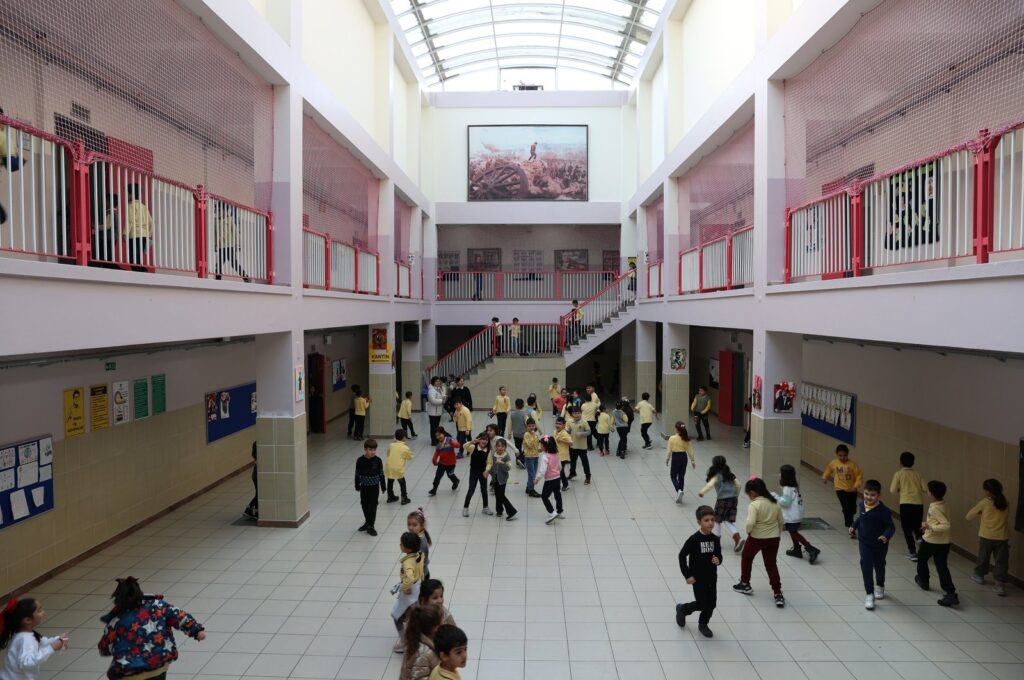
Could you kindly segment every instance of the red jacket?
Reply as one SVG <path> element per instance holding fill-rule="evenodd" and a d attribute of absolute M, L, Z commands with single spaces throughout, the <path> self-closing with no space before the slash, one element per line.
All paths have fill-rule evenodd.
<path fill-rule="evenodd" d="M 446 437 L 443 443 L 436 446 L 432 461 L 434 465 L 454 466 L 457 463 L 456 450 L 460 445 L 449 437 Z"/>

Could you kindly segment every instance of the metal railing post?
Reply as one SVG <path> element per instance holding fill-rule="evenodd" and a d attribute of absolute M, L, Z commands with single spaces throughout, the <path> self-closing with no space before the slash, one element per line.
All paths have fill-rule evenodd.
<path fill-rule="evenodd" d="M 274 253 L 273 249 L 274 235 L 273 216 L 272 212 L 268 211 L 266 220 L 266 279 L 268 285 L 273 285 L 274 281 Z"/>
<path fill-rule="evenodd" d="M 72 151 L 72 166 L 74 175 L 71 200 L 72 204 L 72 233 L 75 264 L 82 266 L 87 266 L 91 256 L 91 247 L 89 211 L 89 182 L 90 158 L 86 151 L 82 140 L 77 140 Z"/>
<path fill-rule="evenodd" d="M 324 263 L 325 268 L 324 279 L 324 290 L 331 290 L 331 236 L 326 232 L 322 235 L 325 244 Z"/>
<path fill-rule="evenodd" d="M 848 191 L 850 199 L 850 214 L 851 244 L 852 248 L 851 259 L 851 269 L 854 277 L 861 276 L 864 263 L 864 248 L 865 240 L 864 235 L 865 221 L 864 188 L 860 181 L 855 181 Z"/>
<path fill-rule="evenodd" d="M 785 226 L 784 230 L 785 234 L 784 271 L 784 283 L 790 283 L 792 279 L 792 213 L 791 209 L 787 207 L 785 211 Z"/>
<path fill-rule="evenodd" d="M 354 255 L 354 270 L 353 293 L 360 293 L 360 251 L 359 246 L 353 245 Z"/>
<path fill-rule="evenodd" d="M 978 140 L 970 147 L 974 157 L 974 216 L 975 228 L 974 249 L 977 264 L 988 263 L 992 245 L 994 230 L 994 172 L 993 151 L 998 143 L 998 137 L 989 134 L 989 129 L 981 129 L 978 134 Z"/>

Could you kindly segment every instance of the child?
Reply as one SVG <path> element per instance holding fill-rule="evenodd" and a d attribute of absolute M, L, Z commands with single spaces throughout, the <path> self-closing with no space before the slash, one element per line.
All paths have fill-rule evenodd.
<path fill-rule="evenodd" d="M 614 424 L 618 435 L 617 456 L 624 459 L 627 451 L 627 441 L 629 429 L 629 420 L 625 410 L 625 405 L 623 401 L 616 402 L 616 407 L 612 413 Z"/>
<path fill-rule="evenodd" d="M 398 639 L 393 647 L 394 653 L 403 653 L 405 649 L 403 637 L 404 629 L 403 620 L 409 608 L 413 606 L 418 600 L 421 583 L 423 579 L 423 570 L 424 562 L 423 555 L 419 551 L 420 539 L 416 534 L 409 532 L 404 532 L 400 539 L 400 549 L 402 553 L 399 564 L 400 582 L 392 588 L 392 593 L 396 595 L 396 600 L 391 612 L 391 616 L 398 634 Z"/>
<path fill-rule="evenodd" d="M 504 348 L 503 328 L 498 317 L 492 317 L 492 324 L 494 336 L 495 352 L 496 355 L 500 356 Z"/>
<path fill-rule="evenodd" d="M 589 485 L 591 481 L 591 473 L 587 448 L 587 443 L 591 433 L 590 427 L 583 419 L 581 409 L 573 409 L 572 418 L 568 423 L 566 428 L 572 440 L 570 447 L 570 467 L 569 480 L 576 478 L 577 461 L 581 460 L 585 476 L 585 484 Z"/>
<path fill-rule="evenodd" d="M 703 505 L 697 508 L 696 513 L 699 529 L 687 539 L 678 555 L 680 569 L 685 580 L 693 587 L 694 601 L 689 603 L 676 605 L 676 621 L 679 626 L 685 626 L 685 617 L 699 610 L 698 631 L 707 638 L 713 637 L 713 633 L 707 625 L 716 606 L 717 598 L 717 568 L 722 562 L 722 555 L 720 539 L 712 530 L 715 525 L 715 513 L 710 507 Z"/>
<path fill-rule="evenodd" d="M 407 515 L 407 528 L 408 532 L 416 534 L 420 539 L 420 543 L 419 552 L 423 554 L 423 562 L 424 580 L 430 579 L 429 568 L 429 551 L 432 544 L 432 540 L 427 528 L 427 523 L 424 512 L 422 508 L 418 508 Z"/>
<path fill-rule="evenodd" d="M 738 485 L 735 474 L 731 471 L 724 456 L 718 455 L 712 458 L 712 463 L 707 473 L 707 483 L 697 495 L 701 497 L 712 489 L 715 489 L 717 498 L 714 509 L 716 522 L 714 530 L 715 534 L 720 536 L 721 526 L 730 532 L 734 542 L 734 552 L 739 554 L 745 543 L 745 539 L 741 539 L 740 535 L 735 525 L 738 505 Z"/>
<path fill-rule="evenodd" d="M 417 438 L 412 420 L 412 391 L 406 391 L 404 400 L 402 400 L 398 413 L 399 418 L 402 426 L 406 431 L 409 437 L 413 439 Z"/>
<path fill-rule="evenodd" d="M 153 217 L 145 203 L 140 197 L 141 193 L 139 185 L 134 183 L 127 186 L 127 192 L 128 200 L 125 207 L 125 234 L 129 262 L 133 265 L 132 270 L 136 272 L 146 272 L 150 257 L 149 242 L 153 229 Z"/>
<path fill-rule="evenodd" d="M 751 423 L 752 411 L 752 404 L 749 398 L 744 403 L 743 411 L 744 431 L 744 440 L 741 448 L 749 448 L 750 446 Z"/>
<path fill-rule="evenodd" d="M 253 460 L 253 467 L 251 473 L 251 477 L 254 488 L 254 495 L 243 513 L 252 519 L 258 519 L 258 491 L 257 456 L 257 444 L 255 440 L 252 445 L 251 456 Z"/>
<path fill-rule="evenodd" d="M 559 416 L 561 409 L 561 405 L 557 404 L 556 400 L 563 396 L 563 391 L 557 377 L 553 377 L 551 384 L 548 389 L 549 394 L 552 406 L 552 414 L 553 418 L 557 418 Z"/>
<path fill-rule="evenodd" d="M 559 517 L 563 517 L 563 510 L 560 486 L 560 476 L 561 464 L 559 452 L 559 445 L 553 436 L 546 436 L 541 440 L 544 453 L 540 456 L 535 481 L 535 485 L 542 485 L 542 500 L 548 513 L 548 518 L 544 521 L 549 524 Z M 549 499 L 553 493 L 556 503 L 554 508 Z"/>
<path fill-rule="evenodd" d="M 815 564 L 821 551 L 809 543 L 799 531 L 804 514 L 804 507 L 795 469 L 792 465 L 782 465 L 780 469 L 780 485 L 782 489 L 781 495 L 773 494 L 782 510 L 785 530 L 789 533 L 793 546 L 786 554 L 799 559 L 803 557 L 802 546 L 807 547 L 809 564 Z"/>
<path fill-rule="evenodd" d="M 607 407 L 602 404 L 599 409 L 597 424 L 597 448 L 600 456 L 606 456 L 610 454 L 610 434 L 614 428 L 614 422 L 612 416 L 607 413 Z"/>
<path fill-rule="evenodd" d="M 937 603 L 942 606 L 949 607 L 960 604 L 947 564 L 950 547 L 951 525 L 944 500 L 946 486 L 942 481 L 932 480 L 927 483 L 927 489 L 930 501 L 925 521 L 920 528 L 923 535 L 918 550 L 917 573 L 914 580 L 916 584 L 925 591 L 929 590 L 929 581 L 930 575 L 928 563 L 933 558 L 944 596 Z"/>
<path fill-rule="evenodd" d="M 482 498 L 482 510 L 485 515 L 493 515 L 494 513 L 488 506 L 488 500 L 487 485 L 485 473 L 487 461 L 491 448 L 491 442 L 486 433 L 480 433 L 474 442 L 465 444 L 463 448 L 466 453 L 470 455 L 470 461 L 469 484 L 462 514 L 464 518 L 469 516 L 469 506 L 478 484 Z"/>
<path fill-rule="evenodd" d="M 507 431 L 506 428 L 509 411 L 511 410 L 511 403 L 505 386 L 500 386 L 498 394 L 495 399 L 494 405 L 489 413 L 489 417 L 496 417 L 499 436 L 505 436 Z"/>
<path fill-rule="evenodd" d="M 512 440 L 516 449 L 520 452 L 517 461 L 520 467 L 525 467 L 525 463 L 522 460 L 523 440 L 526 430 L 526 422 L 527 418 L 531 417 L 531 412 L 527 409 L 523 400 L 518 397 L 515 401 L 515 408 L 509 415 L 510 428 Z"/>
<path fill-rule="evenodd" d="M 563 389 L 556 395 L 552 397 L 552 409 L 553 419 L 562 416 L 567 403 L 568 403 L 568 395 L 567 391 Z"/>
<path fill-rule="evenodd" d="M 541 448 L 540 439 L 540 435 L 537 428 L 537 421 L 532 417 L 527 419 L 526 423 L 527 429 L 523 439 L 523 450 L 524 458 L 527 474 L 527 483 L 526 494 L 531 497 L 540 497 L 535 488 L 534 479 L 537 470 L 538 458 Z"/>
<path fill-rule="evenodd" d="M 560 471 L 561 487 L 562 491 L 567 491 L 570 487 L 570 482 L 565 470 L 570 461 L 570 454 L 573 438 L 566 429 L 566 419 L 559 417 L 555 422 L 555 428 L 554 439 L 557 445 L 557 450 L 560 462 Z"/>
<path fill-rule="evenodd" d="M 653 422 L 654 416 L 657 412 L 654 406 L 649 401 L 650 395 L 647 391 L 641 394 L 641 401 L 637 403 L 636 408 L 640 425 L 640 432 L 644 443 L 642 449 L 652 449 L 652 441 L 649 435 L 649 430 Z"/>
<path fill-rule="evenodd" d="M 597 429 L 597 415 L 601 402 L 592 386 L 587 386 L 588 397 L 582 398 L 577 394 L 574 400 L 578 408 L 582 409 L 582 416 L 590 429 L 591 433 L 587 440 L 587 450 L 591 452 L 594 448 L 594 439 L 596 439 Z"/>
<path fill-rule="evenodd" d="M 785 604 L 776 560 L 783 523 L 782 515 L 775 499 L 768 490 L 764 480 L 757 478 L 746 481 L 744 489 L 751 502 L 748 511 L 746 527 L 748 537 L 741 556 L 741 574 L 740 581 L 732 587 L 734 591 L 749 595 L 753 593 L 750 581 L 753 559 L 760 552 L 774 595 L 775 604 L 779 608 L 783 608 Z"/>
<path fill-rule="evenodd" d="M 440 660 L 439 664 L 431 673 L 428 680 L 461 680 L 458 669 L 466 666 L 468 651 L 468 642 L 465 632 L 453 625 L 443 625 L 438 628 L 434 638 L 434 648 Z"/>
<path fill-rule="evenodd" d="M 405 652 L 398 680 L 428 680 L 431 671 L 441 663 L 434 650 L 433 635 L 442 622 L 442 612 L 440 608 L 429 604 L 418 604 L 410 609 L 404 633 L 404 644 Z"/>
<path fill-rule="evenodd" d="M 676 493 L 676 504 L 682 504 L 687 458 L 695 469 L 695 457 L 693 451 L 693 446 L 683 420 L 675 423 L 676 434 L 672 435 L 668 440 L 665 464 L 670 467 L 670 478 Z"/>
<path fill-rule="evenodd" d="M 440 580 L 434 579 L 424 579 L 421 585 L 420 594 L 418 601 L 419 606 L 433 605 L 441 609 L 442 613 L 442 624 L 451 625 L 455 625 L 455 621 L 448 609 L 444 607 L 444 585 Z"/>
<path fill-rule="evenodd" d="M 970 520 L 978 514 L 981 518 L 978 556 L 972 579 L 979 584 L 983 584 L 985 575 L 989 572 L 989 559 L 991 555 L 995 564 L 993 572 L 995 582 L 993 590 L 998 596 L 1005 596 L 1005 584 L 1008 579 L 1009 550 L 1008 503 L 1003 493 L 1003 485 L 997 479 L 987 479 L 981 484 L 986 496 L 967 513 L 966 519 Z"/>
<path fill-rule="evenodd" d="M 520 355 L 520 342 L 521 326 L 518 318 L 514 316 L 508 330 L 508 346 L 509 352 L 513 355 Z"/>
<path fill-rule="evenodd" d="M 506 521 L 516 520 L 518 512 L 506 495 L 506 488 L 510 471 L 517 451 L 504 437 L 498 436 L 492 443 L 492 452 L 487 456 L 486 467 L 484 473 L 485 478 L 492 475 L 492 481 L 496 507 L 496 514 L 499 518 L 507 512 Z"/>
<path fill-rule="evenodd" d="M 695 421 L 695 425 L 697 432 L 697 441 L 703 441 L 706 434 L 706 439 L 710 441 L 711 439 L 709 424 L 709 415 L 711 408 L 711 399 L 705 386 L 700 386 L 697 393 L 691 402 L 690 409 Z M 702 434 L 702 424 L 704 432 Z"/>
<path fill-rule="evenodd" d="M 461 448 L 456 458 L 463 458 L 465 444 L 472 438 L 473 419 L 471 411 L 460 401 L 456 401 L 454 407 L 453 416 L 457 433 L 457 439 Z"/>
<path fill-rule="evenodd" d="M 4 652 L 0 664 L 0 678 L 7 680 L 38 680 L 40 676 L 40 667 L 53 653 L 68 648 L 68 637 L 66 633 L 55 637 L 43 637 L 36 630 L 45 616 L 45 611 L 40 602 L 32 598 L 10 599 L 0 614 L 0 649 Z"/>
<path fill-rule="evenodd" d="M 405 478 L 405 468 L 406 462 L 412 459 L 413 455 L 405 441 L 406 432 L 404 428 L 398 428 L 395 432 L 395 440 L 389 445 L 387 453 L 387 462 L 385 468 L 385 476 L 387 480 L 387 502 L 391 503 L 399 500 L 398 496 L 394 494 L 394 484 L 396 480 L 399 484 L 401 493 L 401 505 L 411 502 L 407 494 L 407 486 Z"/>
<path fill-rule="evenodd" d="M 567 338 L 567 344 L 574 344 L 581 338 L 583 329 L 584 311 L 580 308 L 579 301 L 575 299 L 571 302 L 572 307 L 568 315 L 569 319 Z"/>
<path fill-rule="evenodd" d="M 851 535 L 857 535 L 860 555 L 860 563 L 866 595 L 864 609 L 874 610 L 876 600 L 884 598 L 885 568 L 888 543 L 895 531 L 891 510 L 880 501 L 881 483 L 872 479 L 865 482 L 859 513 L 849 531 Z"/>
<path fill-rule="evenodd" d="M 922 478 L 913 468 L 915 457 L 913 453 L 906 451 L 900 454 L 901 469 L 894 473 L 890 486 L 890 493 L 899 494 L 899 513 L 901 525 L 908 550 L 906 557 L 912 561 L 917 561 L 917 542 L 921 536 L 919 531 L 923 518 L 923 495 L 927 490 Z"/>
<path fill-rule="evenodd" d="M 106 676 L 111 680 L 142 675 L 157 679 L 165 676 L 170 664 L 178 658 L 173 631 L 174 627 L 200 642 L 206 638 L 203 626 L 187 613 L 172 606 L 159 596 L 145 596 L 135 577 L 119 578 L 113 595 L 114 605 L 110 612 L 101 617 L 105 629 L 98 645 L 100 656 L 111 656 L 112 660 Z"/>
<path fill-rule="evenodd" d="M 355 424 L 353 430 L 353 438 L 357 440 L 362 440 L 364 435 L 364 428 L 368 408 L 372 402 L 372 398 L 363 396 L 361 391 L 354 391 L 354 416 Z"/>
<path fill-rule="evenodd" d="M 379 494 L 386 491 L 384 470 L 382 462 L 376 455 L 378 444 L 374 439 L 367 439 L 364 443 L 364 456 L 357 459 L 355 469 L 355 490 L 360 493 L 361 505 L 364 516 L 364 523 L 357 531 L 364 531 L 371 536 L 376 536 L 375 523 Z"/>
<path fill-rule="evenodd" d="M 456 491 L 460 480 L 455 474 L 457 459 L 456 450 L 461 450 L 461 446 L 449 437 L 445 429 L 438 427 L 434 433 L 436 444 L 432 462 L 437 467 L 432 488 L 428 493 L 429 496 L 435 496 L 442 477 L 446 475 L 452 483 L 452 490 Z"/>
<path fill-rule="evenodd" d="M 851 527 L 856 510 L 857 498 L 857 493 L 863 482 L 863 476 L 858 464 L 849 459 L 849 448 L 844 444 L 839 444 L 836 448 L 836 458 L 829 463 L 822 475 L 823 481 L 826 485 L 831 477 L 833 480 L 835 491 L 840 503 L 846 528 Z"/>

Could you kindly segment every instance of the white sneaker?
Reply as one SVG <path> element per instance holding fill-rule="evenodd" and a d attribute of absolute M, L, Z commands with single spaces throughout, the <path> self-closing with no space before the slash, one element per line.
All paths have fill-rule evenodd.
<path fill-rule="evenodd" d="M 864 606 L 866 610 L 875 610 L 875 596 L 870 594 L 865 597 Z"/>
<path fill-rule="evenodd" d="M 463 517 L 467 517 L 469 516 L 469 512 L 468 508 L 464 508 L 462 511 L 462 515 Z"/>
<path fill-rule="evenodd" d="M 976 574 L 972 573 L 971 578 L 974 582 L 980 585 L 984 584 L 985 581 L 983 576 L 980 576 Z"/>
<path fill-rule="evenodd" d="M 486 507 L 481 511 L 486 515 L 494 515 L 494 511 L 487 507 Z"/>
<path fill-rule="evenodd" d="M 564 519 L 565 517 L 564 512 L 557 512 L 556 514 L 558 519 Z"/>
<path fill-rule="evenodd" d="M 550 512 L 552 513 L 549 513 L 547 518 L 545 521 L 546 524 L 549 524 L 553 522 L 559 515 L 555 512 Z"/>
<path fill-rule="evenodd" d="M 874 588 L 874 599 L 879 600 L 884 599 L 885 594 L 884 587 L 876 585 Z"/>
<path fill-rule="evenodd" d="M 683 491 L 682 490 L 678 490 L 676 494 L 676 497 L 675 502 L 678 504 L 682 504 Z"/>
<path fill-rule="evenodd" d="M 1006 596 L 1006 592 L 1005 587 L 1003 583 L 996 581 L 993 587 L 993 592 L 999 596 Z"/>

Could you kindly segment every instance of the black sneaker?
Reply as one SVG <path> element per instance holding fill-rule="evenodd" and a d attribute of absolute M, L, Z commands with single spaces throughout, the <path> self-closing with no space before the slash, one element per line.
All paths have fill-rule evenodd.
<path fill-rule="evenodd" d="M 368 526 L 365 524 L 361 526 L 358 529 L 359 532 L 364 532 L 368 530 Z"/>
<path fill-rule="evenodd" d="M 704 441 L 704 437 L 699 437 L 698 436 L 697 441 Z"/>
<path fill-rule="evenodd" d="M 676 605 L 676 621 L 677 625 L 681 627 L 685 627 L 687 614 L 686 613 L 684 604 L 680 603 Z"/>
<path fill-rule="evenodd" d="M 533 490 L 527 494 L 531 497 L 536 498 L 540 498 L 543 496 L 542 495 L 534 490 Z"/>
<path fill-rule="evenodd" d="M 432 496 L 430 497 L 436 496 L 436 492 L 437 493 L 436 489 L 433 489 L 428 492 L 428 496 Z"/>
<path fill-rule="evenodd" d="M 808 547 L 808 556 L 810 564 L 815 564 L 821 551 L 819 549 L 812 547 Z"/>
<path fill-rule="evenodd" d="M 960 603 L 957 593 L 947 593 L 939 600 L 937 602 L 940 606 L 949 607 L 958 606 Z"/>
<path fill-rule="evenodd" d="M 742 594 L 749 595 L 753 594 L 753 589 L 749 583 L 740 582 L 731 587 L 734 591 Z"/>
<path fill-rule="evenodd" d="M 713 638 L 713 633 L 710 628 L 706 625 L 699 625 L 698 630 L 704 637 L 709 638 Z"/>
<path fill-rule="evenodd" d="M 928 583 L 921 580 L 920 576 L 916 575 L 914 577 L 914 581 L 922 590 L 926 591 L 930 590 Z"/>
<path fill-rule="evenodd" d="M 411 499 L 409 497 L 405 497 L 401 499 L 401 505 L 405 505 L 411 503 Z"/>
<path fill-rule="evenodd" d="M 801 559 L 803 558 L 803 553 L 801 548 L 798 546 L 785 551 L 786 555 L 796 558 Z"/>
<path fill-rule="evenodd" d="M 392 497 L 388 497 L 386 500 L 387 503 L 391 503 L 396 502 L 400 500 L 398 496 L 394 496 Z"/>
<path fill-rule="evenodd" d="M 371 536 L 377 536 L 378 534 L 376 530 L 372 527 L 368 527 L 370 528 L 367 528 L 366 533 Z"/>
<path fill-rule="evenodd" d="M 461 480 L 457 479 L 452 483 L 452 489 L 454 492 L 458 488 L 460 481 Z"/>
<path fill-rule="evenodd" d="M 785 608 L 785 600 L 783 595 L 780 591 L 779 593 L 775 593 L 774 597 L 774 601 L 777 608 Z"/>

